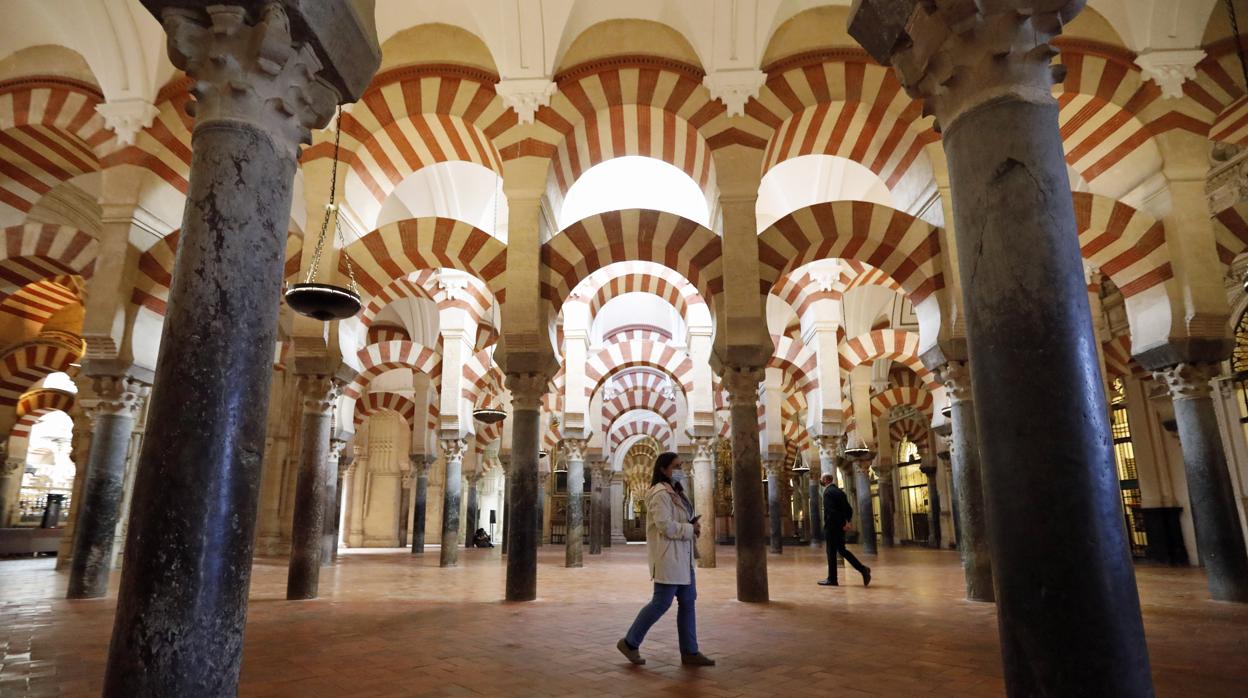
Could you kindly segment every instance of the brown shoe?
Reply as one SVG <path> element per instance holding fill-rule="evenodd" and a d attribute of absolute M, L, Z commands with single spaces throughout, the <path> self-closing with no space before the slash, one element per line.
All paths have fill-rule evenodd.
<path fill-rule="evenodd" d="M 617 648 L 633 665 L 644 665 L 647 661 L 640 656 L 638 649 L 633 648 L 629 646 L 625 639 L 620 639 L 617 643 Z"/>
<path fill-rule="evenodd" d="M 694 654 L 682 654 L 681 661 L 683 665 L 700 666 L 715 666 L 716 662 L 699 652 Z"/>

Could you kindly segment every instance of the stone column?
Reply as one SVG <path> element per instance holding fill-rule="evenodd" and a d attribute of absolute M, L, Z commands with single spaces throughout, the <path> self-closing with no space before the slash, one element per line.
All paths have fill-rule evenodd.
<path fill-rule="evenodd" d="M 624 486 L 623 473 L 611 471 L 611 479 L 609 517 L 609 541 L 614 544 L 624 545 L 628 542 L 623 533 L 624 509 Z M 707 530 L 711 530 L 713 539 L 713 519 L 711 525 Z"/>
<path fill-rule="evenodd" d="M 547 377 L 537 373 L 513 373 L 506 376 L 506 385 L 512 396 L 513 421 L 512 428 L 511 468 L 512 472 L 511 501 L 512 513 L 509 518 L 506 594 L 507 601 L 528 601 L 536 599 L 537 548 L 541 531 L 538 467 L 540 435 L 540 402 L 547 388 Z"/>
<path fill-rule="evenodd" d="M 736 537 L 737 564 L 736 575 L 738 600 L 745 602 L 767 602 L 769 598 L 766 551 L 766 535 L 760 461 L 761 457 L 758 424 L 758 388 L 764 376 L 762 368 L 744 367 L 725 367 L 721 382 L 728 393 L 731 406 L 731 432 L 733 456 L 733 471 L 732 488 Z"/>
<path fill-rule="evenodd" d="M 848 29 L 876 60 L 893 65 L 900 83 L 935 116 L 948 164 L 974 396 L 1006 688 L 1009 695 L 1151 695 L 1153 691 L 1137 591 L 1121 516 L 1121 503 L 1064 152 L 1052 85 L 1064 77 L 1065 68 L 1050 66 L 1056 51 L 1049 43 L 1085 4 L 1082 0 L 1018 0 L 1006 3 L 973 3 L 966 0 L 863 0 L 854 6 Z"/>
<path fill-rule="evenodd" d="M 409 543 L 408 517 L 411 509 L 411 497 L 416 481 L 416 476 L 413 471 L 410 462 L 400 465 L 400 487 L 396 526 L 397 530 L 398 547 L 407 547 Z"/>
<path fill-rule="evenodd" d="M 332 565 L 337 553 L 337 543 L 338 521 L 341 503 L 340 495 L 341 477 L 339 466 L 341 452 L 346 442 L 342 439 L 331 437 L 326 457 L 325 511 L 322 520 L 321 551 L 321 566 Z"/>
<path fill-rule="evenodd" d="M 85 482 L 91 442 L 91 421 L 81 392 L 71 415 L 73 419 L 73 445 L 72 456 L 76 469 L 71 499 L 70 512 L 65 529 L 60 540 L 55 568 L 59 571 L 69 567 L 73 556 L 73 548 L 78 515 Z"/>
<path fill-rule="evenodd" d="M 7 443 L 0 442 L 0 528 L 9 527 L 15 523 L 11 521 L 15 516 L 16 509 L 15 505 L 20 497 L 20 487 L 24 472 L 25 457 L 8 457 L 7 450 Z"/>
<path fill-rule="evenodd" d="M 880 501 L 880 523 L 881 543 L 886 547 L 895 547 L 895 520 L 894 475 L 895 467 L 890 456 L 883 454 L 879 454 L 875 466 L 878 477 L 878 490 Z"/>
<path fill-rule="evenodd" d="M 513 476 L 511 471 L 510 456 L 500 456 L 500 460 L 502 464 L 504 473 L 504 479 L 503 524 L 500 546 L 502 555 L 508 554 L 508 544 L 511 524 L 510 520 L 512 509 L 512 488 Z"/>
<path fill-rule="evenodd" d="M 599 461 L 591 464 L 589 468 L 591 476 L 591 496 L 589 521 L 590 537 L 590 546 L 589 553 L 593 555 L 602 553 L 603 538 L 602 534 L 603 506 L 603 480 L 606 474 L 606 468 L 605 463 Z"/>
<path fill-rule="evenodd" d="M 784 504 L 782 496 L 783 490 L 781 479 L 784 475 L 783 470 L 784 462 L 782 458 L 770 458 L 762 462 L 767 476 L 767 493 L 769 528 L 769 551 L 774 554 L 781 554 L 783 549 L 782 540 L 783 535 L 782 526 L 782 508 Z"/>
<path fill-rule="evenodd" d="M 479 485 L 483 474 L 478 470 L 465 476 L 468 485 L 465 508 L 466 521 L 464 526 L 465 532 L 465 545 L 470 546 L 479 522 L 480 516 L 479 510 L 480 506 Z"/>
<path fill-rule="evenodd" d="M 971 386 L 970 372 L 965 361 L 949 361 L 937 369 L 937 375 L 946 389 L 950 399 L 950 458 L 954 487 L 954 509 L 958 528 L 959 546 L 965 577 L 968 600 L 990 602 L 994 601 L 991 558 L 980 466 L 979 445 Z"/>
<path fill-rule="evenodd" d="M 67 593 L 69 599 L 99 598 L 106 594 L 113 555 L 116 529 L 121 511 L 127 454 L 136 418 L 148 390 L 147 386 L 130 376 L 93 376 L 93 384 L 98 401 L 90 411 L 93 431 L 91 452 L 85 468 L 85 477 L 80 501 L 75 503 L 78 513 Z"/>
<path fill-rule="evenodd" d="M 366 484 L 369 472 L 367 444 L 357 444 L 353 447 L 354 459 L 347 473 L 346 481 L 350 483 L 350 493 L 344 518 L 347 529 L 346 544 L 350 547 L 361 547 L 363 543 L 363 525 Z"/>
<path fill-rule="evenodd" d="M 1217 363 L 1180 363 L 1153 374 L 1170 390 L 1182 450 L 1192 516 L 1200 559 L 1205 568 L 1211 597 L 1215 600 L 1248 603 L 1248 559 L 1224 449 L 1211 396 L 1211 379 L 1220 372 Z"/>
<path fill-rule="evenodd" d="M 861 508 L 857 496 L 856 476 L 854 470 L 854 462 L 847 459 L 842 459 L 838 466 L 844 486 L 843 489 L 845 492 L 848 500 L 852 503 L 853 513 L 850 520 L 852 529 L 857 529 L 861 537 L 861 532 L 858 522 L 860 518 L 859 514 Z"/>
<path fill-rule="evenodd" d="M 320 4 L 308 15 L 309 6 L 290 3 L 190 6 L 170 0 L 145 0 L 145 6 L 163 21 L 171 62 L 190 76 L 195 101 L 187 107 L 195 115 L 188 192 L 152 391 L 151 420 L 139 462 L 123 573 L 103 693 L 107 696 L 184 695 L 233 695 L 237 690 L 254 541 L 254 530 L 293 180 L 301 143 L 310 141 L 309 128 L 326 124 L 337 101 L 355 101 L 381 60 L 374 34 L 348 4 Z"/>
<path fill-rule="evenodd" d="M 537 545 L 544 545 L 547 541 L 546 518 L 546 511 L 551 473 L 549 470 L 544 470 L 539 473 L 539 479 L 537 497 Z"/>
<path fill-rule="evenodd" d="M 287 588 L 287 600 L 313 599 L 318 597 L 319 574 L 323 552 L 322 538 L 326 528 L 325 520 L 332 504 L 328 498 L 335 475 L 330 470 L 330 444 L 333 410 L 341 389 L 341 383 L 332 376 L 321 374 L 299 375 L 299 390 L 302 412 L 300 431 L 300 445 Z"/>
<path fill-rule="evenodd" d="M 566 457 L 568 498 L 567 503 L 567 532 L 565 540 L 565 567 L 581 567 L 583 563 L 584 507 L 584 456 L 588 441 L 580 438 L 565 438 L 563 442 Z"/>
<path fill-rule="evenodd" d="M 699 556 L 698 568 L 716 568 L 716 554 L 714 528 L 716 517 L 715 507 L 714 438 L 707 436 L 693 437 L 694 455 L 692 462 L 694 490 L 697 503 L 697 514 L 702 515 L 703 532 L 696 543 Z"/>
<path fill-rule="evenodd" d="M 413 492 L 414 500 L 411 545 L 411 554 L 423 554 L 425 550 L 425 529 L 427 514 L 427 499 L 430 459 L 423 454 L 409 454 L 411 469 L 415 479 Z"/>
<path fill-rule="evenodd" d="M 440 556 L 440 567 L 456 567 L 458 562 L 460 513 L 462 494 L 462 460 L 468 444 L 463 438 L 441 439 L 440 444 L 445 464 L 445 474 Z"/>
<path fill-rule="evenodd" d="M 331 557 L 331 563 L 336 561 L 339 555 L 339 544 L 342 539 L 342 527 L 345 516 L 345 503 L 349 501 L 348 485 L 352 474 L 353 453 L 347 453 L 345 442 L 336 447 L 331 444 L 338 454 L 336 465 L 336 486 L 333 516 L 333 527 Z"/>
<path fill-rule="evenodd" d="M 929 502 L 929 529 L 927 543 L 927 547 L 939 549 L 941 537 L 940 525 L 941 513 L 941 504 L 937 479 L 938 467 L 935 463 L 930 464 L 925 463 L 920 466 L 920 472 L 925 475 L 927 482 Z"/>
<path fill-rule="evenodd" d="M 867 458 L 853 461 L 852 467 L 854 478 L 856 501 L 856 506 L 862 551 L 867 554 L 877 554 L 877 539 L 874 520 L 870 482 L 870 476 L 871 458 Z"/>

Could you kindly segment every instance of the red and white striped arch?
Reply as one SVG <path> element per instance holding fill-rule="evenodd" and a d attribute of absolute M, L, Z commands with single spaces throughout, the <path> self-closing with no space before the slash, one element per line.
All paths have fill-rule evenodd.
<path fill-rule="evenodd" d="M 609 434 L 609 440 L 611 451 L 615 451 L 629 439 L 636 436 L 647 436 L 656 439 L 663 448 L 674 448 L 673 432 L 669 427 L 658 421 L 635 420 L 622 424 L 614 431 Z"/>
<path fill-rule="evenodd" d="M 411 338 L 406 328 L 398 325 L 380 323 L 370 325 L 366 336 L 366 344 L 372 344 L 391 341 L 410 341 Z"/>
<path fill-rule="evenodd" d="M 648 293 L 656 296 L 672 305 L 687 322 L 691 319 L 691 309 L 705 306 L 705 301 L 689 281 L 673 270 L 664 266 L 648 262 L 627 261 L 611 264 L 590 274 L 575 288 L 576 296 L 589 299 L 589 311 L 591 320 L 609 302 L 615 298 L 628 293 Z"/>
<path fill-rule="evenodd" d="M 1108 378 L 1131 378 L 1144 379 L 1150 376 L 1133 358 L 1131 352 L 1131 335 L 1124 334 L 1105 341 L 1102 346 L 1106 372 Z"/>
<path fill-rule="evenodd" d="M 890 437 L 894 445 L 898 444 L 903 438 L 907 438 L 913 443 L 917 445 L 920 454 L 927 455 L 929 450 L 929 422 L 918 416 L 913 415 L 891 422 L 889 429 Z"/>
<path fill-rule="evenodd" d="M 842 371 L 847 373 L 856 367 L 880 359 L 889 359 L 906 367 L 913 371 L 930 390 L 933 386 L 934 379 L 930 372 L 925 368 L 919 358 L 919 338 L 917 333 L 890 329 L 883 329 L 870 331 L 848 339 L 839 346 L 839 364 Z"/>
<path fill-rule="evenodd" d="M 30 223 L 6 228 L 3 232 L 3 246 L 0 250 L 0 298 L 6 298 L 26 286 L 41 280 L 66 275 L 76 275 L 89 278 L 94 266 L 98 245 L 92 237 L 84 232 L 68 226 Z"/>
<path fill-rule="evenodd" d="M 0 82 L 0 227 L 20 224 L 34 205 L 53 188 L 78 176 L 100 170 L 100 156 L 112 146 L 113 135 L 95 109 L 103 101 L 98 89 L 89 84 L 63 77 L 31 77 Z"/>
<path fill-rule="evenodd" d="M 348 170 L 344 182 L 344 200 L 366 227 L 375 226 L 384 201 L 404 179 L 424 167 L 441 162 L 458 161 L 475 163 L 501 174 L 502 157 L 494 142 L 519 121 L 515 112 L 506 107 L 493 88 L 499 79 L 493 74 L 473 67 L 449 64 L 419 64 L 393 69 L 376 76 L 360 101 L 341 117 L 341 157 Z M 305 161 L 333 157 L 333 134 L 325 131 L 305 153 Z"/>
<path fill-rule="evenodd" d="M 140 255 L 134 287 L 131 292 L 130 303 L 134 306 L 146 308 L 162 318 L 165 314 L 171 286 L 177 248 L 180 238 L 180 230 L 169 233 Z M 283 277 L 289 284 L 298 280 L 302 258 L 303 239 L 292 232 L 288 232 L 285 245 L 283 271 Z"/>
<path fill-rule="evenodd" d="M 367 392 L 367 388 L 373 379 L 391 370 L 400 369 L 408 369 L 428 375 L 436 390 L 440 390 L 442 359 L 441 354 L 434 349 L 408 341 L 391 341 L 367 346 L 358 352 L 357 356 L 360 366 L 359 372 L 354 380 L 344 389 L 343 395 L 349 398 L 358 399 Z"/>
<path fill-rule="evenodd" d="M 84 291 L 84 284 L 82 278 L 76 275 L 59 275 L 39 280 L 27 285 L 0 301 L 0 315 L 8 315 L 43 326 L 54 315 L 67 306 L 82 302 Z"/>
<path fill-rule="evenodd" d="M 483 453 L 488 446 L 501 438 L 503 431 L 503 423 L 500 422 L 492 424 L 480 425 L 474 435 L 474 451 L 478 454 Z"/>
<path fill-rule="evenodd" d="M 603 334 L 603 343 L 613 343 L 640 340 L 645 340 L 665 342 L 671 342 L 673 338 L 670 332 L 665 329 L 645 324 L 638 323 L 615 328 Z"/>
<path fill-rule="evenodd" d="M 187 193 L 189 186 L 189 174 L 191 159 L 191 137 L 194 121 L 187 109 L 192 100 L 188 90 L 191 85 L 190 78 L 182 78 L 171 82 L 161 89 L 156 100 L 157 113 L 151 125 L 138 133 L 134 145 L 122 148 L 104 158 L 101 163 L 105 167 L 124 165 L 133 165 L 149 171 L 157 178 L 183 194 Z"/>
<path fill-rule="evenodd" d="M 1209 131 L 1209 139 L 1215 141 L 1236 145 L 1248 145 L 1248 96 L 1242 96 L 1231 103 L 1219 113 Z"/>
<path fill-rule="evenodd" d="M 591 396 L 597 392 L 605 381 L 617 372 L 633 367 L 648 366 L 664 372 L 688 395 L 693 389 L 693 363 L 686 352 L 665 342 L 634 340 L 607 345 L 589 357 L 585 369 L 586 376 L 591 385 L 586 395 Z"/>
<path fill-rule="evenodd" d="M 665 396 L 662 392 L 645 390 L 629 390 L 618 393 L 613 399 L 603 401 L 601 424 L 603 433 L 609 433 L 617 420 L 635 411 L 645 411 L 658 416 L 674 429 L 678 408 L 677 401 L 673 398 Z"/>
<path fill-rule="evenodd" d="M 847 291 L 864 286 L 880 286 L 899 293 L 904 293 L 903 289 L 892 277 L 869 265 L 858 261 L 845 259 L 840 261 L 841 267 L 835 275 L 825 275 L 814 270 L 808 265 L 781 275 L 769 292 L 788 304 L 799 320 L 805 317 L 815 303 L 822 300 L 839 301 Z M 787 327 L 785 335 L 789 334 Z"/>
<path fill-rule="evenodd" d="M 1163 224 L 1150 216 L 1124 203 L 1087 193 L 1074 193 L 1074 208 L 1081 250 L 1084 257 L 1109 277 L 1122 291 L 1124 298 L 1129 298 L 1165 282 L 1173 276 L 1168 252 Z"/>
<path fill-rule="evenodd" d="M 76 397 L 72 392 L 56 389 L 44 388 L 30 391 L 22 395 L 17 403 L 16 412 L 18 420 L 11 433 L 12 437 L 25 438 L 29 436 L 30 427 L 44 415 L 56 411 L 64 412 L 68 414 L 74 406 Z"/>
<path fill-rule="evenodd" d="M 466 360 L 462 369 L 463 379 L 462 398 L 472 405 L 476 405 L 482 399 L 496 398 L 503 390 L 504 377 L 501 371 L 494 363 L 490 352 L 483 350 L 477 352 Z"/>
<path fill-rule="evenodd" d="M 767 364 L 768 367 L 781 369 L 785 378 L 785 388 L 788 393 L 796 392 L 804 395 L 818 388 L 817 356 L 812 350 L 799 340 L 795 340 L 787 336 L 773 336 L 772 339 L 775 349 Z"/>
<path fill-rule="evenodd" d="M 922 220 L 888 207 L 867 202 L 850 201 L 821 203 L 798 210 L 778 220 L 759 236 L 759 251 L 761 291 L 766 294 L 782 276 L 810 262 L 821 259 L 839 258 L 859 261 L 871 265 L 895 280 L 917 305 L 944 286 L 938 229 Z"/>
<path fill-rule="evenodd" d="M 889 384 L 887 388 L 872 395 L 870 401 L 873 420 L 890 413 L 893 409 L 903 406 L 911 406 L 926 415 L 930 421 L 932 416 L 933 400 L 929 388 L 916 373 L 910 370 L 896 368 L 889 372 Z"/>
<path fill-rule="evenodd" d="M 1248 203 L 1241 202 L 1213 215 L 1216 250 L 1218 257 L 1222 264 L 1229 266 L 1236 256 L 1248 249 Z"/>
<path fill-rule="evenodd" d="M 0 406 L 17 404 L 20 398 L 32 385 L 51 373 L 65 371 L 83 355 L 83 346 L 73 347 L 64 342 L 36 339 L 11 350 L 0 359 Z"/>
<path fill-rule="evenodd" d="M 603 213 L 574 223 L 543 244 L 541 251 L 541 288 L 543 297 L 552 303 L 557 313 L 574 288 L 591 274 L 611 264 L 627 261 L 644 261 L 662 265 L 690 281 L 704 300 L 711 302 L 722 290 L 721 241 L 713 232 L 694 222 L 673 214 L 651 210 L 623 210 Z"/>
<path fill-rule="evenodd" d="M 506 265 L 506 244 L 467 223 L 447 218 L 428 217 L 394 222 L 372 231 L 346 248 L 354 266 L 356 279 L 365 301 L 369 303 L 395 281 L 404 278 L 417 271 L 448 268 L 464 271 L 482 281 L 500 303 L 504 301 L 505 291 L 502 281 L 502 274 Z M 340 257 L 339 274 L 346 277 L 346 260 Z"/>
<path fill-rule="evenodd" d="M 360 426 L 368 416 L 384 411 L 394 412 L 400 416 L 408 426 L 412 428 L 416 427 L 417 405 L 413 400 L 401 394 L 388 392 L 368 393 L 355 402 L 353 421 L 354 431 L 358 433 Z"/>

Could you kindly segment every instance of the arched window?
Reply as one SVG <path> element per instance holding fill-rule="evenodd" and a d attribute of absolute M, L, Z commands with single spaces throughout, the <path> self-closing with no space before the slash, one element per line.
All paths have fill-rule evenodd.
<path fill-rule="evenodd" d="M 1143 516 L 1141 512 L 1142 502 L 1128 416 L 1125 384 L 1122 378 L 1115 378 L 1110 385 L 1109 398 L 1111 410 L 1111 431 L 1123 505 L 1126 529 L 1131 542 L 1133 556 L 1142 557 L 1146 554 L 1147 540 Z"/>

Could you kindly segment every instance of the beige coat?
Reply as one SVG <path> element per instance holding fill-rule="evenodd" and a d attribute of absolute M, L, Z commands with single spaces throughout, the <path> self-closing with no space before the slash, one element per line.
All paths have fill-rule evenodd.
<path fill-rule="evenodd" d="M 692 515 L 679 495 L 667 484 L 659 483 L 650 487 L 645 496 L 647 512 L 647 540 L 651 577 L 657 583 L 686 585 L 691 583 L 694 554 L 694 526 L 689 521 Z"/>

